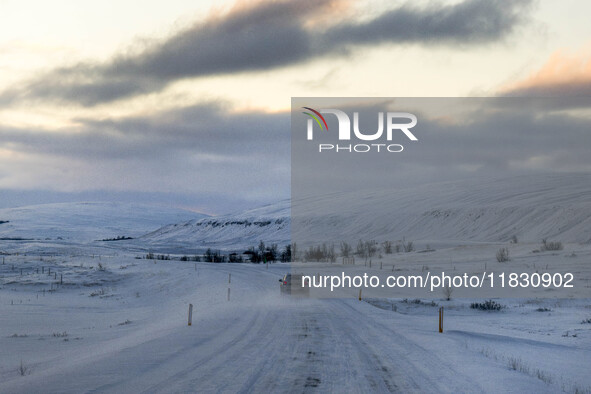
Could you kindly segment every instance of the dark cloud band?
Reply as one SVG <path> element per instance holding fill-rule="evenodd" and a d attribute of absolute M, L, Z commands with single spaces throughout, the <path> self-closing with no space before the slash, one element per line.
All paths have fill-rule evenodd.
<path fill-rule="evenodd" d="M 356 46 L 368 46 L 381 44 L 470 45 L 494 42 L 504 38 L 525 20 L 530 0 L 507 1 L 483 0 L 465 0 L 459 4 L 424 8 L 406 6 L 386 11 L 374 19 L 360 23 L 350 20 L 334 23 L 328 26 L 307 23 L 311 17 L 329 7 L 335 1 L 327 0 L 263 2 L 249 8 L 234 10 L 224 16 L 212 18 L 181 31 L 162 41 L 147 44 L 143 50 L 132 54 L 122 53 L 104 63 L 83 63 L 51 71 L 27 85 L 7 90 L 0 95 L 0 103 L 8 104 L 16 100 L 30 99 L 77 103 L 89 106 L 158 91 L 177 80 L 214 75 L 266 70 L 305 62 L 317 58 L 346 54 Z"/>

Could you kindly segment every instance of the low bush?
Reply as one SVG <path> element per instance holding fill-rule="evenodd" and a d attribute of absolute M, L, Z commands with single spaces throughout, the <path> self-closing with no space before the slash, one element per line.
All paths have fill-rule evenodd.
<path fill-rule="evenodd" d="M 470 305 L 471 310 L 472 309 L 476 309 L 486 311 L 499 311 L 504 308 L 504 306 L 492 300 L 488 300 L 482 303 L 475 302 Z"/>
<path fill-rule="evenodd" d="M 542 245 L 541 250 L 544 251 L 558 251 L 563 249 L 563 245 L 562 242 L 556 241 L 548 241 L 545 239 L 542 240 Z"/>
<path fill-rule="evenodd" d="M 30 373 L 30 369 L 26 366 L 23 364 L 22 359 L 19 366 L 17 369 L 17 371 L 20 376 L 24 376 L 29 374 Z"/>
<path fill-rule="evenodd" d="M 502 248 L 498 250 L 496 254 L 496 258 L 498 262 L 505 262 L 509 261 L 509 252 L 508 248 Z"/>

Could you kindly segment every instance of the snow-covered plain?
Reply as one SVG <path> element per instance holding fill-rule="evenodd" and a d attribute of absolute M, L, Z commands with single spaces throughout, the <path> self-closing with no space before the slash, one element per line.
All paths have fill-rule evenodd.
<path fill-rule="evenodd" d="M 0 238 L 21 238 L 29 240 L 48 241 L 60 241 L 77 243 L 112 238 L 119 236 L 132 237 L 138 237 L 161 226 L 181 221 L 202 218 L 206 215 L 175 208 L 165 208 L 153 205 L 104 202 L 82 202 L 78 203 L 59 203 L 0 209 L 0 221 L 5 223 L 0 224 Z"/>
<path fill-rule="evenodd" d="M 0 392 L 12 393 L 47 392 L 311 392 L 586 392 L 591 386 L 588 370 L 591 339 L 591 324 L 580 323 L 591 316 L 590 300 L 501 300 L 507 307 L 500 312 L 481 312 L 468 308 L 468 300 L 430 301 L 391 299 L 371 299 L 360 302 L 353 296 L 337 299 L 294 299 L 279 294 L 278 280 L 289 268 L 289 264 L 218 264 L 136 259 L 133 254 L 121 252 L 113 254 L 42 256 L 5 256 L 5 264 L 0 266 L 2 285 L 0 292 Z M 444 334 L 437 333 L 437 307 L 443 305 L 446 309 Z M 187 326 L 188 303 L 194 304 L 193 326 Z M 18 371 L 22 361 L 24 376 Z"/>
<path fill-rule="evenodd" d="M 546 290 L 527 298 L 496 298 L 505 307 L 499 311 L 482 311 L 470 308 L 471 302 L 484 300 L 489 294 L 468 294 L 456 289 L 448 302 L 441 291 L 416 299 L 397 289 L 377 298 L 365 291 L 360 302 L 357 289 L 339 289 L 337 297 L 303 299 L 280 295 L 278 281 L 286 272 L 300 269 L 305 264 L 220 264 L 179 261 L 180 256 L 209 247 L 229 251 L 254 246 L 261 240 L 283 246 L 291 239 L 290 202 L 282 202 L 246 212 L 214 218 L 200 218 L 186 212 L 158 211 L 97 204 L 66 204 L 0 211 L 0 231 L 4 240 L 0 240 L 0 393 L 58 392 L 62 393 L 101 392 L 390 392 L 591 393 L 591 297 L 563 299 Z M 500 181 L 492 186 L 484 182 L 413 188 L 393 195 L 381 192 L 370 193 L 344 214 L 304 217 L 294 236 L 326 241 L 397 240 L 405 236 L 416 243 L 415 252 L 375 255 L 371 268 L 363 259 L 344 267 L 340 258 L 334 263 L 306 262 L 305 269 L 324 274 L 402 274 L 420 271 L 479 272 L 502 265 L 532 272 L 552 269 L 575 272 L 583 281 L 577 284 L 589 290 L 591 247 L 591 210 L 585 197 L 591 195 L 591 178 L 585 175 L 564 175 Z M 352 196 L 335 196 L 306 200 L 318 212 L 344 202 Z M 359 216 L 367 205 L 396 206 L 398 215 Z M 564 242 L 563 251 L 539 251 L 542 237 Z M 511 261 L 498 264 L 494 253 L 501 247 L 508 247 Z M 143 260 L 146 252 L 171 253 L 172 260 Z M 338 227 L 346 239 L 322 239 L 331 227 Z M 438 307 L 445 307 L 444 332 L 438 333 Z M 96 241 L 121 235 L 134 236 L 133 240 L 106 242 Z M 192 327 L 187 325 L 188 304 L 194 304 Z M 520 242 L 509 243 L 514 234 Z M 312 296 L 323 292 L 312 288 Z"/>

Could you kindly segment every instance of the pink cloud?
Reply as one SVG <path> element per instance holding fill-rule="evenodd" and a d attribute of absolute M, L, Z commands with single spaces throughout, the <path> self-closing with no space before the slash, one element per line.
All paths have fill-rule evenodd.
<path fill-rule="evenodd" d="M 591 43 L 585 47 L 575 52 L 564 50 L 560 50 L 553 53 L 542 67 L 525 78 L 519 81 L 507 84 L 501 87 L 499 91 L 500 95 L 519 96 L 579 96 L 591 94 Z"/>

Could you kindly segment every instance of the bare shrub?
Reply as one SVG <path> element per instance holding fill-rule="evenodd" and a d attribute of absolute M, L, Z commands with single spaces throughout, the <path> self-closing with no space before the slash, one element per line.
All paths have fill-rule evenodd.
<path fill-rule="evenodd" d="M 92 297 L 100 296 L 104 296 L 106 293 L 105 289 L 103 288 L 99 288 L 101 289 L 91 292 L 89 296 Z"/>
<path fill-rule="evenodd" d="M 349 257 L 352 251 L 352 248 L 350 244 L 346 242 L 341 242 L 340 246 L 341 256 L 344 257 Z"/>
<path fill-rule="evenodd" d="M 372 257 L 375 255 L 378 249 L 378 245 L 376 241 L 374 240 L 370 240 L 365 242 L 365 247 L 367 252 L 367 256 L 371 258 Z"/>
<path fill-rule="evenodd" d="M 308 250 L 305 251 L 305 255 L 304 257 L 306 261 L 316 261 L 335 262 L 336 258 L 336 254 L 334 248 L 334 243 L 328 246 L 324 243 L 321 245 L 315 246 L 310 246 Z"/>
<path fill-rule="evenodd" d="M 539 369 L 530 369 L 520 358 L 510 357 L 508 359 L 508 367 L 512 370 L 514 370 L 536 378 L 547 384 L 551 384 L 553 380 L 551 375 L 546 372 Z"/>
<path fill-rule="evenodd" d="M 408 241 L 408 242 L 403 243 L 403 246 L 404 252 L 408 253 L 414 251 L 414 245 L 412 241 Z"/>
<path fill-rule="evenodd" d="M 527 374 L 529 374 L 529 368 L 525 365 L 524 364 L 521 359 L 513 357 L 508 358 L 508 367 L 512 370 L 518 371 Z"/>
<path fill-rule="evenodd" d="M 24 365 L 22 359 L 19 366 L 17 369 L 17 371 L 20 376 L 24 376 L 29 374 L 30 372 L 30 368 Z"/>
<path fill-rule="evenodd" d="M 453 292 L 454 288 L 450 286 L 446 286 L 442 289 L 444 297 L 447 301 L 451 300 L 451 296 Z"/>
<path fill-rule="evenodd" d="M 547 239 L 543 239 L 542 241 L 542 245 L 541 250 L 544 251 L 558 251 L 563 249 L 563 245 L 562 242 L 558 241 L 547 241 Z"/>
<path fill-rule="evenodd" d="M 475 309 L 487 311 L 499 311 L 504 308 L 504 306 L 492 300 L 488 300 L 482 303 L 475 302 L 470 305 L 470 309 Z"/>
<path fill-rule="evenodd" d="M 534 372 L 535 377 L 547 384 L 551 384 L 553 381 L 552 377 L 547 373 L 546 372 L 539 369 L 536 369 Z"/>
<path fill-rule="evenodd" d="M 356 247 L 356 253 L 359 257 L 363 258 L 367 257 L 367 251 L 365 247 L 365 243 L 361 240 L 359 240 Z"/>
<path fill-rule="evenodd" d="M 407 304 L 415 304 L 419 305 L 430 306 L 435 307 L 439 305 L 433 301 L 427 302 L 417 298 L 415 299 L 410 300 L 406 298 L 401 301 L 401 302 Z"/>
<path fill-rule="evenodd" d="M 383 247 L 384 254 L 392 254 L 392 242 L 390 241 L 384 241 L 382 244 L 382 249 Z"/>
<path fill-rule="evenodd" d="M 509 252 L 508 248 L 502 248 L 498 250 L 496 254 L 496 258 L 498 262 L 505 262 L 509 261 Z"/>
<path fill-rule="evenodd" d="M 53 337 L 62 338 L 68 337 L 68 333 L 65 331 L 63 332 L 54 332 L 52 335 Z"/>

